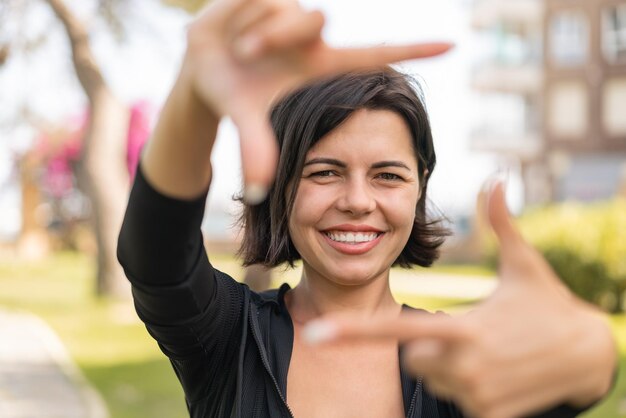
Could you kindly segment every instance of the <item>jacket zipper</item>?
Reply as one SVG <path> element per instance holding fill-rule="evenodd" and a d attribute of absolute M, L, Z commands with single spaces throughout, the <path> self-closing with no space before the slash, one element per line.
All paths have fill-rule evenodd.
<path fill-rule="evenodd" d="M 416 384 L 416 388 L 413 394 L 410 405 L 409 412 L 408 410 L 407 418 L 411 418 L 415 412 L 416 402 L 418 394 L 422 391 L 422 383 L 423 379 L 420 375 Z"/>
<path fill-rule="evenodd" d="M 287 403 L 280 389 L 277 381 L 269 366 L 269 362 L 266 356 L 265 350 L 263 348 L 260 343 L 260 336 L 259 336 L 253 321 L 252 310 L 249 311 L 250 321 L 255 341 L 259 350 L 263 364 L 266 370 L 270 376 L 274 384 L 275 389 L 288 412 L 290 417 L 294 418 L 293 413 Z"/>

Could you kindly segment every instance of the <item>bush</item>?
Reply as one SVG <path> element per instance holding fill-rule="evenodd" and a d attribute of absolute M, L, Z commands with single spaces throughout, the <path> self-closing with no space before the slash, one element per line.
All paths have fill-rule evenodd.
<path fill-rule="evenodd" d="M 626 289 L 626 199 L 613 199 L 615 200 L 595 204 L 565 203 L 529 210 L 520 218 L 518 223 L 523 234 L 530 242 L 540 250 L 557 273 L 574 293 L 586 300 L 614 312 L 622 312 L 624 307 L 624 296 Z"/>

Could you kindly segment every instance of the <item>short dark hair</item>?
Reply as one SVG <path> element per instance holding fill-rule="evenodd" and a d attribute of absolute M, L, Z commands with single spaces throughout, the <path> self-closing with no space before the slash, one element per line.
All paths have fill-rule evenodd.
<path fill-rule="evenodd" d="M 394 265 L 409 267 L 416 264 L 425 267 L 429 266 L 439 257 L 439 247 L 449 233 L 441 224 L 441 220 L 428 220 L 426 212 L 426 196 L 428 180 L 434 170 L 436 159 L 430 125 L 419 84 L 412 78 L 389 67 L 372 71 L 349 73 L 308 85 L 290 94 L 275 105 L 271 112 L 271 122 L 278 141 L 280 152 L 276 178 L 265 201 L 257 205 L 245 205 L 240 220 L 243 227 L 243 239 L 239 252 L 245 266 L 260 263 L 272 268 L 285 262 L 292 266 L 300 257 L 290 238 L 288 225 L 305 160 L 306 154 L 320 139 L 339 126 L 354 112 L 360 109 L 389 110 L 403 117 L 410 130 L 417 159 L 421 194 L 417 204 L 415 221 L 409 239 Z"/>

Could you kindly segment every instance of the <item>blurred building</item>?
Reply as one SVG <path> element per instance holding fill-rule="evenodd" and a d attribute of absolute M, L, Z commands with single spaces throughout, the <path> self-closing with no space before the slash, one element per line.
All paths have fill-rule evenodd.
<path fill-rule="evenodd" d="M 497 153 L 511 166 L 518 168 L 524 184 L 525 203 L 529 205 L 555 200 L 577 199 L 586 201 L 608 198 L 624 190 L 626 182 L 626 0 L 476 0 L 473 4 L 472 25 L 476 33 L 479 59 L 472 76 L 472 84 L 477 96 L 477 125 L 471 138 L 472 149 Z"/>

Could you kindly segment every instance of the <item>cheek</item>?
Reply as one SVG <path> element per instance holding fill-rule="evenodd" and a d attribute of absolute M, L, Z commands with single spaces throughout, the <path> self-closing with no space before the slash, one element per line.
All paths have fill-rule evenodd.
<path fill-rule="evenodd" d="M 302 252 L 303 248 L 299 248 L 307 241 L 313 230 L 319 221 L 324 211 L 320 204 L 321 200 L 319 195 L 316 195 L 314 191 L 307 187 L 301 185 L 298 190 L 291 213 L 288 224 L 289 228 L 289 234 L 293 243 L 297 247 L 298 251 Z"/>
<path fill-rule="evenodd" d="M 418 193 L 416 192 L 409 191 L 406 193 L 390 193 L 382 198 L 379 202 L 380 207 L 386 215 L 388 221 L 396 227 L 401 228 L 405 226 L 412 228 L 414 222 L 418 198 Z"/>

